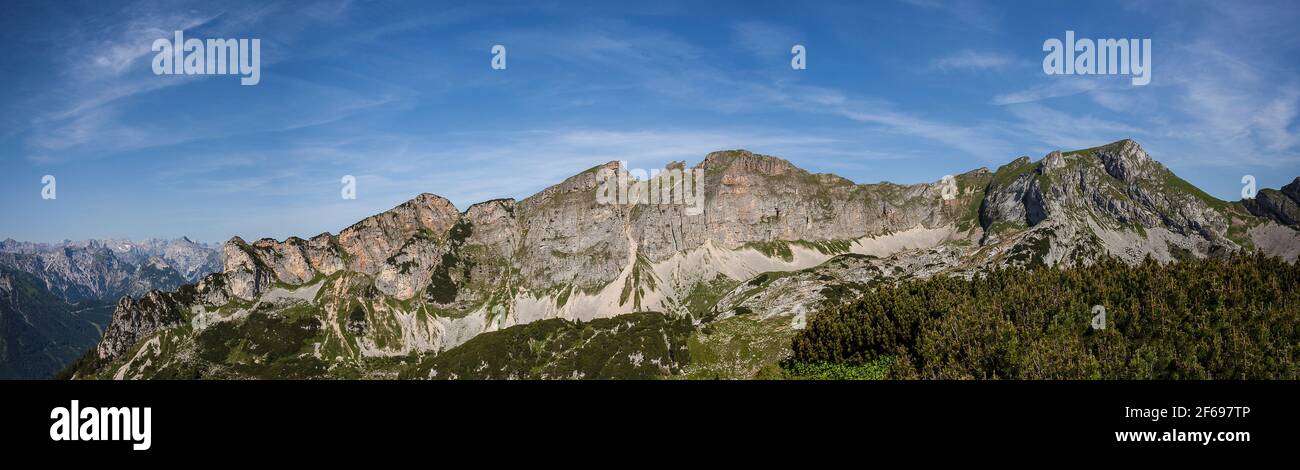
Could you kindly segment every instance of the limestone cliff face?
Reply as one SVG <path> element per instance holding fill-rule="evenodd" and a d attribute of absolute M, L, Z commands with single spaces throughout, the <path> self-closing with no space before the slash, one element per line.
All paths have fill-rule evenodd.
<path fill-rule="evenodd" d="M 1300 177 L 1278 190 L 1270 189 L 1260 189 L 1254 199 L 1243 200 L 1242 204 L 1254 215 L 1271 219 L 1283 225 L 1295 225 L 1300 224 Z"/>
<path fill-rule="evenodd" d="M 733 248 L 749 243 L 776 240 L 851 240 L 859 237 L 922 226 L 931 228 L 952 223 L 955 217 L 943 209 L 940 184 L 897 185 L 890 183 L 860 185 L 834 175 L 809 173 L 779 158 L 742 151 L 711 152 L 700 165 L 706 172 L 706 237 L 720 247 Z"/>
<path fill-rule="evenodd" d="M 1073 153 L 1053 151 L 1037 162 L 1023 156 L 992 172 L 982 169 L 958 176 L 956 197 L 943 198 L 943 182 L 908 185 L 856 183 L 834 175 L 809 173 L 780 158 L 739 150 L 712 152 L 693 168 L 704 170 L 705 200 L 702 212 L 692 213 L 685 204 L 603 204 L 596 196 L 600 172 L 621 170 L 618 161 L 596 166 L 521 201 L 505 199 L 475 204 L 462 213 L 445 199 L 428 193 L 331 235 L 326 233 L 310 239 L 260 240 L 250 245 L 235 237 L 224 248 L 225 273 L 233 296 L 252 300 L 277 283 L 295 287 L 342 270 L 370 275 L 377 290 L 402 301 L 418 299 L 452 311 L 488 307 L 489 298 L 513 308 L 503 297 L 525 292 L 596 292 L 625 277 L 638 261 L 656 264 L 709 246 L 732 251 L 776 241 L 843 242 L 917 229 L 946 229 L 978 246 L 990 246 L 978 263 L 1017 264 L 1086 263 L 1105 255 L 1137 260 L 1149 255 L 1166 261 L 1186 253 L 1200 257 L 1250 244 L 1248 236 L 1228 236 L 1231 222 L 1246 223 L 1251 214 L 1209 197 L 1177 178 L 1130 139 Z M 1272 207 L 1267 195 L 1257 206 Z"/>
<path fill-rule="evenodd" d="M 1037 163 L 1023 157 L 999 169 L 988 189 L 981 211 L 981 221 L 986 233 L 983 243 L 995 244 L 1005 237 L 1020 240 L 1022 252 L 1021 260 L 1045 264 L 1087 262 L 1101 256 L 1114 256 L 1134 262 L 1149 255 L 1164 262 L 1183 255 L 1202 256 L 1239 249 L 1251 244 L 1249 237 L 1230 233 L 1232 223 L 1248 224 L 1253 217 L 1237 206 L 1212 198 L 1179 178 L 1149 155 L 1133 140 L 1124 140 L 1097 148 L 1065 153 L 1052 152 Z"/>
<path fill-rule="evenodd" d="M 459 212 L 450 201 L 442 197 L 426 193 L 383 213 L 368 218 L 341 231 L 337 238 L 337 243 L 348 257 L 347 269 L 358 272 L 375 273 L 381 270 L 389 257 L 398 252 L 409 238 L 420 232 L 443 236 L 459 219 Z"/>
<path fill-rule="evenodd" d="M 515 257 L 524 283 L 540 287 L 568 283 L 583 288 L 596 288 L 614 279 L 625 265 L 635 242 L 629 217 L 630 207 L 598 203 L 595 197 L 599 183 L 597 176 L 601 168 L 617 168 L 617 163 L 612 162 L 588 170 L 520 201 L 514 211 L 517 222 L 519 244 Z"/>
<path fill-rule="evenodd" d="M 522 286 L 540 290 L 563 286 L 596 290 L 617 278 L 630 261 L 642 257 L 653 263 L 710 243 L 727 249 L 776 240 L 847 240 L 920 226 L 930 228 L 953 224 L 956 215 L 941 203 L 940 184 L 902 185 L 891 184 L 859 185 L 834 175 L 809 173 L 782 159 L 741 150 L 710 153 L 696 168 L 705 170 L 705 205 L 702 213 L 692 214 L 684 204 L 625 205 L 601 203 L 596 197 L 599 169 L 619 170 L 617 161 L 592 168 L 521 201 L 498 200 L 477 204 L 462 214 L 446 199 L 426 194 L 349 227 L 336 236 L 324 234 L 307 241 L 292 237 L 284 242 L 262 239 L 250 245 L 235 237 L 224 248 L 225 270 L 237 298 L 252 299 L 276 282 L 295 286 L 342 269 L 376 276 L 376 288 L 401 300 L 417 297 L 438 271 L 460 282 L 471 280 L 489 284 L 516 269 Z M 443 298 L 441 304 L 452 305 L 457 301 Z"/>
<path fill-rule="evenodd" d="M 186 307 L 171 295 L 157 291 L 151 291 L 137 300 L 126 296 L 119 301 L 113 315 L 110 325 L 96 349 L 98 355 L 102 358 L 116 357 L 129 351 L 131 347 L 139 341 L 158 331 L 178 325 L 183 320 L 180 311 Z"/>
<path fill-rule="evenodd" d="M 741 307 L 767 317 L 822 302 L 831 292 L 855 292 L 870 282 L 947 273 L 965 275 L 991 265 L 1045 265 L 1089 263 L 1105 255 L 1135 262 L 1149 256 L 1165 261 L 1255 247 L 1291 259 L 1300 256 L 1300 233 L 1272 222 L 1293 220 L 1282 197 L 1294 202 L 1300 181 L 1248 204 L 1232 204 L 1206 196 L 1150 157 L 1136 142 L 1126 140 L 1091 149 L 1050 153 L 1036 162 L 1023 156 L 994 171 L 979 169 L 956 176 L 951 183 L 859 184 L 834 175 L 809 173 L 782 159 L 741 150 L 713 152 L 695 167 L 705 175 L 702 212 L 681 204 L 609 204 L 597 197 L 602 172 L 620 170 L 617 161 L 596 166 L 522 200 L 502 199 L 478 203 L 461 212 L 444 198 L 426 193 L 332 235 L 249 242 L 234 237 L 222 247 L 223 271 L 176 295 L 123 301 L 99 351 L 104 358 L 123 353 L 131 342 L 174 324 L 192 307 L 204 312 L 238 299 L 253 310 L 291 306 L 320 310 L 322 338 L 313 354 L 344 363 L 350 357 L 434 351 L 459 344 L 480 333 L 547 318 L 591 319 L 647 310 L 720 318 Z M 800 272 L 774 282 L 752 282 L 765 272 Z M 686 170 L 682 162 L 668 168 Z"/>
<path fill-rule="evenodd" d="M 417 282 L 397 278 L 409 273 L 409 264 L 420 264 L 423 268 L 419 271 L 427 275 L 432 262 L 425 258 L 437 254 L 438 237 L 443 236 L 461 218 L 455 207 L 445 198 L 429 194 L 423 194 L 390 210 L 363 220 L 341 231 L 338 235 L 322 234 L 308 240 L 292 237 L 283 242 L 270 239 L 259 240 L 251 245 L 236 237 L 227 242 L 223 248 L 224 272 L 230 279 L 234 296 L 252 300 L 276 282 L 297 285 L 344 270 L 382 276 L 384 289 L 391 293 L 411 290 Z M 407 287 L 396 287 L 400 283 L 405 283 Z"/>
<path fill-rule="evenodd" d="M 100 359 L 111 359 L 127 353 L 139 341 L 155 333 L 178 326 L 186 321 L 186 316 L 193 308 L 216 307 L 225 305 L 235 298 L 229 276 L 222 273 L 214 273 L 206 276 L 197 283 L 184 286 L 172 292 L 152 290 L 138 298 L 124 297 L 116 304 L 109 324 L 95 350 Z"/>
<path fill-rule="evenodd" d="M 239 237 L 235 237 L 223 246 L 224 274 L 232 292 L 235 297 L 246 299 L 254 298 L 261 292 L 266 290 L 273 282 L 273 272 L 251 247 Z"/>

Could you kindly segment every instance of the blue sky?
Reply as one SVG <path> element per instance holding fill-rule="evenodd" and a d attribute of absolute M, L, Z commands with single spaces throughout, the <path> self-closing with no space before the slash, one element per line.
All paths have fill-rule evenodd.
<path fill-rule="evenodd" d="M 425 191 L 446 196 L 462 208 L 496 196 L 521 198 L 597 163 L 626 159 L 633 168 L 657 168 L 674 159 L 695 163 L 711 150 L 741 148 L 781 156 L 811 171 L 836 173 L 858 182 L 922 183 L 983 166 L 994 168 L 1023 154 L 1037 159 L 1054 149 L 1075 149 L 1132 137 L 1175 172 L 1220 198 L 1239 199 L 1243 174 L 1256 175 L 1260 187 L 1278 187 L 1300 174 L 1300 35 L 1300 5 L 1295 2 L 1051 2 L 901 0 L 866 2 L 406 2 L 325 1 L 321 2 L 83 2 L 8 2 L 0 23 L 0 202 L 0 237 L 37 241 L 114 237 L 279 238 L 334 232 Z M 1042 70 L 1044 40 L 1064 37 L 1066 29 L 1088 38 L 1151 38 L 1153 45 L 1152 83 L 1134 87 L 1127 76 L 1047 76 Z M 260 38 L 261 84 L 241 87 L 237 77 L 153 75 L 151 44 L 181 28 L 189 38 Z M 790 69 L 791 45 L 807 46 L 807 70 Z M 41 200 L 41 177 L 57 176 L 58 199 Z M 357 176 L 357 200 L 340 198 L 341 176 Z M 490 68 L 492 45 L 507 46 L 507 70 Z"/>

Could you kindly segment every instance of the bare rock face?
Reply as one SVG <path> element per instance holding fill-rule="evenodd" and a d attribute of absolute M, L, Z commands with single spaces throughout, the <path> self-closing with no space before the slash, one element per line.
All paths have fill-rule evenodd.
<path fill-rule="evenodd" d="M 1035 177 L 1034 166 L 1027 156 L 1023 156 L 998 169 L 986 191 L 980 211 L 980 223 L 984 229 L 986 242 L 991 239 L 1001 227 L 1031 227 L 1046 217 L 1046 209 L 1042 203 L 1043 195 Z"/>
<path fill-rule="evenodd" d="M 1243 216 L 1226 203 L 1213 199 L 1186 183 L 1148 155 L 1135 141 L 1124 140 L 1096 148 L 1066 153 L 1052 152 L 1037 163 L 1023 157 L 999 169 L 987 190 L 981 212 L 981 223 L 985 230 L 984 244 L 995 243 L 1006 236 L 1018 240 L 1020 256 L 1011 257 L 1021 261 L 1047 264 L 1089 262 L 1103 255 L 1137 261 L 1148 255 L 1167 262 L 1185 251 L 1194 256 L 1207 256 L 1213 252 L 1239 249 L 1246 240 L 1229 238 L 1228 230 L 1233 216 Z"/>
<path fill-rule="evenodd" d="M 225 279 L 233 296 L 243 299 L 253 299 L 270 287 L 274 281 L 274 272 L 252 247 L 237 236 L 223 246 L 224 271 Z"/>
<path fill-rule="evenodd" d="M 224 305 L 230 301 L 234 297 L 227 283 L 227 277 L 221 273 L 213 273 L 200 280 L 196 285 L 196 299 L 200 304 L 210 306 L 219 306 Z"/>
<path fill-rule="evenodd" d="M 891 184 L 859 185 L 834 175 L 809 173 L 782 159 L 741 150 L 710 153 L 696 168 L 704 172 L 704 210 L 693 212 L 687 204 L 625 204 L 602 202 L 597 198 L 600 170 L 622 170 L 617 161 L 594 167 L 521 201 L 495 200 L 473 205 L 462 215 L 444 198 L 426 194 L 344 229 L 336 238 L 324 233 L 307 242 L 294 237 L 283 242 L 267 239 L 249 245 L 233 238 L 224 249 L 224 263 L 231 294 L 251 300 L 278 281 L 293 287 L 342 269 L 375 276 L 375 288 L 402 300 L 420 297 L 447 308 L 467 308 L 485 299 L 485 291 L 524 288 L 539 292 L 570 287 L 590 291 L 609 285 L 636 259 L 658 262 L 709 243 L 730 249 L 775 240 L 843 241 L 921 226 L 931 228 L 952 225 L 958 214 L 942 203 L 940 184 L 900 185 Z M 688 170 L 680 161 L 669 169 Z M 474 289 L 459 289 L 472 283 Z"/>
<path fill-rule="evenodd" d="M 1261 189 L 1254 199 L 1243 200 L 1242 204 L 1254 215 L 1271 219 L 1283 225 L 1295 225 L 1300 224 L 1300 176 L 1292 182 L 1278 190 L 1268 189 Z"/>
<path fill-rule="evenodd" d="M 196 281 L 204 276 L 222 270 L 220 254 L 210 246 L 197 243 L 187 238 L 183 237 L 179 239 L 165 242 L 161 245 L 162 257 L 168 265 L 178 270 L 183 277 L 191 282 Z"/>
<path fill-rule="evenodd" d="M 509 291 L 522 268 L 519 260 L 525 251 L 522 221 L 518 216 L 522 211 L 514 199 L 498 199 L 475 204 L 467 210 L 460 224 L 453 228 L 448 240 L 448 250 L 442 257 L 443 263 L 435 273 L 429 298 L 442 307 L 454 310 L 465 310 L 488 301 L 493 295 Z M 454 294 L 445 283 L 456 287 Z"/>
<path fill-rule="evenodd" d="M 889 183 L 861 185 L 834 175 L 809 173 L 779 158 L 738 150 L 710 153 L 700 165 L 706 171 L 706 237 L 718 246 L 736 248 L 748 243 L 776 240 L 849 240 L 869 235 L 921 226 L 931 228 L 953 223 L 954 216 L 943 209 L 940 184 L 900 185 Z M 703 241 L 693 244 L 686 244 L 687 250 Z"/>
<path fill-rule="evenodd" d="M 442 197 L 426 193 L 383 213 L 368 218 L 340 232 L 336 241 L 350 257 L 347 268 L 353 271 L 368 273 L 375 273 L 379 271 L 388 257 L 397 252 L 411 236 L 421 231 L 443 235 L 459 218 L 459 212 L 450 201 Z"/>
<path fill-rule="evenodd" d="M 1140 179 L 1148 176 L 1157 169 L 1158 164 L 1133 140 L 1126 139 L 1121 141 L 1098 148 L 1096 154 L 1103 164 L 1107 173 L 1119 180 L 1129 184 L 1135 183 Z"/>
<path fill-rule="evenodd" d="M 332 235 L 325 233 L 314 237 L 301 246 L 304 255 L 311 269 L 321 275 L 328 276 L 347 268 L 344 259 L 344 254 L 341 247 Z"/>
<path fill-rule="evenodd" d="M 345 229 L 337 237 L 325 233 L 309 240 L 261 240 L 249 246 L 234 238 L 225 249 L 226 278 L 232 296 L 251 300 L 277 282 L 293 286 L 343 270 L 371 275 L 377 291 L 401 300 L 422 299 L 448 310 L 468 310 L 523 289 L 533 292 L 599 291 L 639 262 L 658 263 L 708 245 L 731 250 L 774 241 L 839 242 L 921 228 L 966 227 L 982 245 L 1011 243 L 992 252 L 1022 262 L 1086 262 L 1109 253 L 1138 258 L 1147 255 L 1171 258 L 1170 245 L 1202 256 L 1217 248 L 1239 246 L 1226 236 L 1229 220 L 1209 201 L 1183 189 L 1177 179 L 1133 141 L 1126 140 L 1083 151 L 1050 153 L 1037 163 L 1024 156 L 991 173 L 983 169 L 960 176 L 960 198 L 943 198 L 943 184 L 857 184 L 834 175 L 809 173 L 780 158 L 739 150 L 712 152 L 695 168 L 704 172 L 704 211 L 692 211 L 684 204 L 625 204 L 602 202 L 597 197 L 601 171 L 622 171 L 618 161 L 596 166 L 521 201 L 495 200 L 473 205 L 462 215 L 448 200 L 427 193 Z M 1149 229 L 1172 234 L 1154 242 L 1139 233 Z M 668 168 L 687 170 L 679 161 Z"/>
<path fill-rule="evenodd" d="M 327 276 L 344 269 L 374 275 L 386 272 L 384 286 L 390 289 L 398 289 L 397 284 L 404 282 L 410 287 L 417 283 L 398 280 L 396 276 L 404 263 L 427 261 L 412 258 L 433 252 L 421 244 L 432 243 L 459 220 L 460 214 L 447 199 L 429 194 L 423 194 L 388 211 L 368 218 L 342 231 L 337 237 L 327 234 L 319 235 L 308 241 L 293 236 L 282 243 L 272 239 L 262 239 L 251 245 L 236 237 L 227 242 L 223 248 L 223 264 L 233 295 L 245 299 L 253 299 L 277 281 L 290 285 L 301 285 L 321 275 Z M 392 260 L 404 250 L 408 251 L 402 260 Z"/>
<path fill-rule="evenodd" d="M 1037 162 L 1023 156 L 992 172 L 982 168 L 954 177 L 955 189 L 940 181 L 918 184 L 858 184 L 835 175 L 810 173 L 780 158 L 739 150 L 712 152 L 693 169 L 703 171 L 705 200 L 700 212 L 684 204 L 620 204 L 598 199 L 602 172 L 622 170 L 618 161 L 598 165 L 522 200 L 498 199 L 472 205 L 462 214 L 445 198 L 426 193 L 332 235 L 246 243 L 236 236 L 222 246 L 223 271 L 170 295 L 151 293 L 137 302 L 124 298 L 99 350 L 101 358 L 123 353 L 133 341 L 179 322 L 185 305 L 219 306 L 231 300 L 288 299 L 320 305 L 326 344 L 346 363 L 346 355 L 399 355 L 447 348 L 483 332 L 546 318 L 593 318 L 649 309 L 681 314 L 701 312 L 690 303 L 710 302 L 715 318 L 751 314 L 759 318 L 787 315 L 842 296 L 855 295 L 873 283 L 944 273 L 965 276 L 991 265 L 1049 266 L 1088 263 L 1107 256 L 1135 262 L 1149 256 L 1165 262 L 1184 256 L 1211 256 L 1251 245 L 1296 259 L 1297 232 L 1262 219 L 1293 220 L 1300 179 L 1279 191 L 1264 191 L 1254 204 L 1229 204 L 1203 194 L 1151 158 L 1136 142 L 1126 140 L 1077 152 L 1052 152 Z M 684 163 L 672 163 L 668 169 L 687 170 Z"/>
<path fill-rule="evenodd" d="M 134 344 L 158 331 L 178 325 L 182 322 L 181 311 L 184 307 L 173 295 L 154 290 L 137 300 L 126 296 L 118 302 L 110 323 L 96 349 L 98 356 L 103 359 L 117 357 L 127 352 Z"/>
<path fill-rule="evenodd" d="M 76 242 L 68 241 L 51 244 L 18 242 L 10 240 L 0 242 L 0 265 L 36 276 L 49 291 L 67 303 L 89 301 L 114 301 L 124 295 L 139 296 L 153 289 L 172 290 L 188 282 L 194 282 L 205 274 L 220 271 L 220 260 L 215 251 L 205 246 L 183 238 L 176 240 L 147 240 L 143 241 L 115 240 L 91 240 Z"/>
<path fill-rule="evenodd" d="M 584 288 L 597 288 L 613 280 L 627 263 L 634 239 L 630 235 L 633 229 L 628 220 L 629 207 L 611 204 L 600 204 L 595 197 L 599 182 L 597 178 L 600 169 L 619 168 L 616 161 L 582 172 L 519 202 L 514 212 L 518 220 L 520 245 L 516 257 L 524 283 L 534 286 L 552 286 L 569 283 Z"/>
<path fill-rule="evenodd" d="M 417 236 L 410 239 L 394 254 L 388 258 L 375 278 L 375 287 L 385 294 L 403 300 L 411 299 L 421 290 L 427 287 L 431 282 L 434 269 L 438 267 L 442 260 L 442 255 L 446 253 L 448 245 L 434 238 Z"/>
<path fill-rule="evenodd" d="M 472 205 L 466 212 L 464 219 L 473 229 L 466 241 L 466 245 L 483 247 L 487 256 L 502 258 L 508 258 L 512 257 L 520 241 L 519 226 L 516 214 L 517 202 L 512 199 L 497 199 Z"/>
<path fill-rule="evenodd" d="M 68 302 L 78 302 L 91 299 L 111 300 L 117 296 L 130 294 L 136 267 L 119 259 L 108 249 L 101 247 L 88 248 L 60 247 L 29 254 L 17 253 L 0 253 L 0 264 L 38 277 L 44 282 L 48 290 Z"/>
<path fill-rule="evenodd" d="M 266 266 L 270 268 L 274 277 L 286 283 L 295 285 L 311 279 L 315 276 L 316 272 L 309 261 L 304 250 L 306 242 L 298 237 L 291 237 L 282 243 L 272 239 L 260 239 L 252 245 L 254 252 Z"/>

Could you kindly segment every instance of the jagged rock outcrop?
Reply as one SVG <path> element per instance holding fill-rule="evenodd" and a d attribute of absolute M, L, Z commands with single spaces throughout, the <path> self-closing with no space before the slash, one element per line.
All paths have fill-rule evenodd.
<path fill-rule="evenodd" d="M 389 257 L 375 277 L 375 287 L 382 293 L 404 300 L 413 298 L 422 290 L 429 286 L 433 280 L 433 272 L 444 260 L 443 256 L 448 253 L 450 245 L 430 236 L 416 236 L 407 240 L 398 251 Z"/>
<path fill-rule="evenodd" d="M 113 339 L 99 348 L 101 357 L 113 360 L 128 344 L 192 316 L 208 324 L 242 324 L 264 316 L 280 323 L 258 325 L 301 340 L 284 357 L 262 356 L 247 366 L 260 368 L 276 361 L 315 361 L 311 367 L 334 371 L 366 370 L 365 357 L 391 357 L 445 350 L 484 333 L 545 319 L 589 320 L 638 311 L 656 311 L 708 321 L 748 315 L 764 320 L 809 310 L 834 298 L 855 294 L 871 283 L 942 274 L 969 276 L 990 265 L 1044 266 L 1089 263 L 1106 256 L 1135 262 L 1150 256 L 1162 262 L 1256 248 L 1290 259 L 1300 256 L 1300 240 L 1242 206 L 1213 199 L 1173 174 L 1130 139 L 1090 149 L 1050 153 L 1036 162 L 1023 156 L 993 171 L 978 169 L 941 182 L 917 184 L 858 184 L 835 175 L 809 173 L 780 158 L 736 150 L 709 153 L 696 167 L 704 176 L 702 211 L 683 204 L 620 204 L 600 199 L 604 175 L 624 169 L 617 161 L 599 165 L 522 200 L 500 199 L 472 205 L 463 213 L 442 197 L 425 194 L 334 234 L 247 243 L 234 237 L 223 246 L 224 270 L 175 295 L 119 304 Z M 1286 197 L 1300 188 L 1300 180 L 1277 193 Z M 675 161 L 668 170 L 687 171 L 686 164 Z"/>
<path fill-rule="evenodd" d="M 708 239 L 720 247 L 735 248 L 748 243 L 775 240 L 847 240 L 920 226 L 932 228 L 952 223 L 956 217 L 943 209 L 940 184 L 895 185 L 891 183 L 859 184 L 831 174 L 811 174 L 779 158 L 738 150 L 710 153 L 699 166 L 706 171 L 706 199 L 705 214 Z M 689 250 L 704 241 L 699 240 L 682 247 Z"/>
<path fill-rule="evenodd" d="M 283 242 L 270 239 L 259 240 L 251 245 L 236 237 L 227 242 L 223 248 L 224 269 L 236 298 L 251 299 L 262 293 L 276 281 L 297 286 L 313 279 L 318 275 L 328 276 L 342 269 L 374 275 L 380 273 L 395 262 L 399 264 L 413 262 L 410 252 L 400 262 L 390 259 L 409 247 L 416 255 L 432 253 L 418 243 L 433 243 L 459 220 L 460 214 L 448 199 L 430 194 L 423 194 L 390 210 L 363 220 L 341 231 L 337 236 L 322 234 L 308 240 L 292 237 Z M 395 282 L 391 272 L 385 275 L 386 283 Z"/>
<path fill-rule="evenodd" d="M 114 311 L 110 325 L 96 348 L 99 358 L 111 358 L 123 354 L 139 341 L 158 331 L 180 324 L 182 320 L 181 311 L 186 307 L 175 296 L 155 290 L 138 299 L 126 297 L 119 301 Z"/>
<path fill-rule="evenodd" d="M 401 248 L 408 239 L 420 231 L 436 236 L 446 233 L 459 219 L 459 212 L 450 201 L 440 196 L 426 193 L 381 214 L 367 218 L 340 232 L 336 242 L 350 258 L 346 264 L 348 270 L 366 273 L 375 273 L 382 269 L 384 262 Z"/>
<path fill-rule="evenodd" d="M 1043 194 L 1034 171 L 1036 167 L 1027 156 L 1023 156 L 998 169 L 986 191 L 980 210 L 980 224 L 985 233 L 984 242 L 991 240 L 990 236 L 999 232 L 999 224 L 1015 227 L 1031 227 L 1046 218 L 1046 209 L 1043 204 Z M 1055 157 L 1060 158 L 1059 152 L 1054 152 Z M 1059 167 L 1059 162 L 1052 166 Z"/>
<path fill-rule="evenodd" d="M 628 219 L 630 209 L 625 206 L 598 203 L 594 196 L 599 184 L 597 177 L 601 169 L 618 169 L 618 162 L 611 162 L 583 172 L 518 202 L 514 213 L 518 221 L 520 245 L 515 255 L 523 282 L 535 286 L 551 286 L 569 283 L 582 288 L 596 288 L 613 280 L 627 263 L 628 255 L 635 241 L 633 237 L 634 229 Z"/>
<path fill-rule="evenodd" d="M 1254 215 L 1271 219 L 1283 225 L 1300 225 L 1300 176 L 1279 190 L 1269 189 L 1261 189 L 1254 198 L 1241 201 L 1244 206 Z"/>
<path fill-rule="evenodd" d="M 237 236 L 224 244 L 223 251 L 225 281 L 234 296 L 243 299 L 251 299 L 267 289 L 274 281 L 274 272 L 252 247 Z"/>
<path fill-rule="evenodd" d="M 1229 228 L 1233 219 L 1250 216 L 1224 202 L 1212 198 L 1179 178 L 1151 157 L 1134 141 L 1124 140 L 1096 148 L 1071 152 L 1053 152 L 1036 163 L 1023 157 L 999 169 L 988 189 L 981 212 L 981 222 L 985 229 L 984 243 L 997 242 L 999 234 L 1009 234 L 1020 239 L 1018 260 L 1044 264 L 1087 262 L 1101 256 L 1116 256 L 1134 262 L 1150 255 L 1165 262 L 1185 253 L 1194 256 L 1239 249 L 1250 244 L 1248 237 L 1230 238 Z"/>
<path fill-rule="evenodd" d="M 1126 184 L 1133 184 L 1142 179 L 1150 176 L 1161 168 L 1134 140 L 1126 139 L 1115 143 L 1093 149 L 1095 154 L 1101 161 L 1107 173 Z M 1084 153 L 1089 152 L 1085 150 L 1077 153 Z"/>
<path fill-rule="evenodd" d="M 38 277 L 49 291 L 70 303 L 89 301 L 115 301 L 123 295 L 139 296 L 152 289 L 173 290 L 186 282 L 195 282 L 204 275 L 221 270 L 221 259 L 214 249 L 183 238 L 175 240 L 147 240 L 138 242 L 123 240 L 91 240 L 80 242 L 67 241 L 54 244 L 27 243 L 10 240 L 0 242 L 0 264 Z"/>

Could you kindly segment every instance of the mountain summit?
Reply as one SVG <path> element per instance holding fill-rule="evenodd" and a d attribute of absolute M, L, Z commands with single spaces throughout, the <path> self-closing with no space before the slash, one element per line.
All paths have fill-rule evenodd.
<path fill-rule="evenodd" d="M 704 170 L 704 211 L 692 215 L 683 205 L 617 205 L 598 202 L 599 170 L 617 168 L 617 162 L 594 167 L 520 201 L 501 199 L 477 203 L 462 212 L 446 199 L 427 193 L 338 232 L 302 239 L 244 241 L 234 237 L 222 246 L 223 270 L 172 292 L 157 292 L 120 302 L 98 348 L 71 371 L 78 377 L 433 377 L 562 375 L 603 376 L 615 369 L 625 376 L 661 376 L 690 372 L 682 353 L 693 329 L 740 316 L 761 320 L 774 342 L 786 341 L 807 315 L 829 300 L 855 295 L 874 283 L 940 274 L 968 276 L 988 266 L 1040 266 L 1090 264 L 1106 256 L 1132 263 L 1149 257 L 1163 262 L 1256 249 L 1294 262 L 1300 249 L 1300 233 L 1270 192 L 1261 201 L 1232 203 L 1217 200 L 1179 178 L 1129 139 L 1089 149 L 1051 153 L 1036 161 L 1023 156 L 995 170 L 979 169 L 924 185 L 858 184 L 835 175 L 810 173 L 782 159 L 741 150 L 712 152 L 693 168 Z M 548 352 L 548 339 L 574 334 L 562 321 L 590 322 L 626 318 L 624 323 L 597 323 L 591 335 L 633 335 L 642 347 L 619 357 L 600 355 L 601 367 L 556 369 L 554 363 L 532 364 L 533 372 L 488 367 L 490 361 L 473 353 L 504 336 L 475 340 L 482 334 L 536 324 L 550 332 L 527 343 Z M 589 338 L 546 357 L 571 359 L 591 352 Z M 766 357 L 736 373 L 753 376 Z M 669 320 L 656 320 L 633 312 L 659 312 Z M 452 360 L 475 364 L 457 369 Z M 684 331 L 673 321 L 690 320 Z"/>

